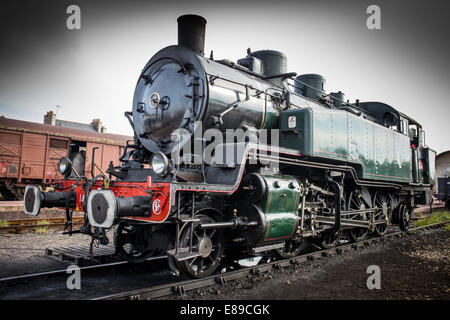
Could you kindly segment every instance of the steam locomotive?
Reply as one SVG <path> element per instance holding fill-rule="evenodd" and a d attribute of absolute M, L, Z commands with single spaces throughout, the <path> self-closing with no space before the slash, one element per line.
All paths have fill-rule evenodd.
<path fill-rule="evenodd" d="M 134 131 L 134 142 L 126 145 L 118 167 L 110 165 L 107 171 L 94 177 L 78 176 L 69 178 L 72 173 L 70 160 L 64 157 L 60 162 L 60 170 L 67 178 L 56 181 L 53 192 L 43 192 L 35 186 L 27 186 L 24 201 L 25 212 L 36 216 L 43 207 L 65 207 L 70 233 L 79 232 L 92 236 L 92 241 L 108 244 L 106 230 L 114 227 L 114 243 L 118 254 L 133 262 L 143 261 L 156 254 L 166 254 L 173 272 L 199 278 L 216 273 L 224 258 L 242 255 L 260 255 L 268 251 L 284 258 L 295 256 L 303 250 L 308 241 L 325 248 L 335 246 L 344 232 L 352 242 L 363 239 L 372 232 L 382 236 L 390 224 L 397 224 L 404 230 L 408 230 L 415 205 L 430 203 L 434 181 L 435 152 L 426 146 L 424 132 L 420 124 L 391 106 L 380 102 L 345 102 L 343 92 L 324 93 L 324 77 L 314 74 L 298 75 L 287 72 L 287 60 L 284 54 L 275 50 L 247 51 L 246 57 L 234 62 L 204 57 L 205 19 L 195 15 L 185 15 L 178 18 L 178 45 L 169 46 L 156 53 L 147 63 L 138 78 L 131 112 L 124 113 Z M 69 224 L 73 210 L 86 212 L 84 225 L 78 230 L 72 230 Z"/>

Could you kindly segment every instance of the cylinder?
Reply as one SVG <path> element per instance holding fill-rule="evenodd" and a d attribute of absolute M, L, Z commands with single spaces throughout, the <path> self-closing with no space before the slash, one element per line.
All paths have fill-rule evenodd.
<path fill-rule="evenodd" d="M 294 92 L 295 92 L 313 100 L 318 100 L 323 94 L 325 81 L 324 77 L 318 74 L 305 74 L 295 77 L 295 79 L 301 82 L 295 82 L 295 87 Z"/>
<path fill-rule="evenodd" d="M 287 60 L 286 55 L 281 52 L 273 50 L 261 50 L 250 53 L 252 54 L 250 55 L 262 61 L 263 67 L 263 73 L 264 77 L 267 77 L 282 74 L 287 72 Z"/>
<path fill-rule="evenodd" d="M 199 55 L 204 55 L 205 32 L 205 28 L 207 21 L 203 17 L 196 15 L 189 15 L 180 16 L 177 20 L 178 24 L 178 44 L 189 48 Z"/>

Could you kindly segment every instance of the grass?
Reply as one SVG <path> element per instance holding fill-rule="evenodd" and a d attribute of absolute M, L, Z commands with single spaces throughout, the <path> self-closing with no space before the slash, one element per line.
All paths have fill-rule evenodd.
<path fill-rule="evenodd" d="M 419 227 L 437 223 L 448 221 L 450 220 L 450 211 L 438 211 L 440 212 L 435 212 L 430 215 L 425 216 L 423 219 L 418 220 L 414 222 L 414 226 L 415 226 Z M 446 225 L 445 229 L 450 231 L 450 225 Z"/>
<path fill-rule="evenodd" d="M 41 220 L 36 223 L 36 225 L 41 226 L 36 228 L 35 227 L 34 231 L 39 234 L 44 234 L 48 233 L 48 229 L 47 226 L 51 224 L 50 223 L 48 220 Z"/>
<path fill-rule="evenodd" d="M 41 226 L 49 225 L 51 223 L 47 220 L 43 220 L 39 221 L 35 224 Z"/>
<path fill-rule="evenodd" d="M 8 226 L 8 221 L 4 220 L 0 220 L 0 227 L 4 227 Z"/>
<path fill-rule="evenodd" d="M 39 228 L 35 228 L 34 231 L 39 234 L 44 234 L 48 233 L 48 229 L 45 227 L 37 227 Z"/>

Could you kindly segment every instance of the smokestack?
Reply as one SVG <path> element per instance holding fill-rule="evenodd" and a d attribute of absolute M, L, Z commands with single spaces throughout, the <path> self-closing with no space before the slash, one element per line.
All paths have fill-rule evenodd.
<path fill-rule="evenodd" d="M 178 44 L 185 46 L 189 48 L 199 55 L 205 56 L 204 55 L 205 29 L 206 21 L 203 17 L 196 15 L 184 15 L 177 18 L 178 26 Z"/>

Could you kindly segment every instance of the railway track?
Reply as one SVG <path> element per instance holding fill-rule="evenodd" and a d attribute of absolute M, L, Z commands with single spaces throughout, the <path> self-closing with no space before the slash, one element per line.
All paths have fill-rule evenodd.
<path fill-rule="evenodd" d="M 56 270 L 53 270 L 41 272 L 12 276 L 8 277 L 0 278 L 0 284 L 4 284 L 9 283 L 16 281 L 29 280 L 35 278 L 67 273 L 67 269 L 60 269 Z M 123 260 L 120 261 L 86 266 L 81 266 L 79 270 L 99 269 L 108 267 L 112 267 L 127 264 L 130 262 Z M 147 259 L 147 261 L 156 260 L 167 258 L 167 256 L 154 256 L 156 257 L 151 257 Z"/>
<path fill-rule="evenodd" d="M 380 244 L 390 238 L 407 236 L 406 232 L 394 231 L 381 237 L 377 237 L 354 243 L 342 244 L 331 249 L 315 251 L 303 254 L 293 258 L 269 262 L 250 267 L 243 267 L 239 269 L 218 274 L 202 279 L 174 281 L 161 280 L 158 285 L 151 286 L 139 289 L 95 297 L 95 291 L 86 293 L 81 299 L 90 299 L 94 296 L 93 300 L 139 300 L 156 299 L 173 295 L 183 296 L 188 292 L 193 290 L 202 289 L 217 285 L 224 285 L 228 282 L 244 278 L 248 276 L 261 274 L 275 270 L 282 270 L 287 267 L 294 266 L 306 261 L 313 261 L 328 256 L 339 255 L 374 245 Z M 38 284 L 43 278 L 48 286 L 51 277 L 55 276 L 55 283 L 59 283 L 62 277 L 67 273 L 67 269 L 61 269 L 29 274 L 18 275 L 0 278 L 0 287 L 9 288 L 22 284 L 26 284 L 26 290 L 30 289 L 31 281 L 37 280 Z M 98 270 L 103 273 L 102 269 L 110 270 L 113 268 L 128 264 L 126 260 L 86 266 L 81 266 L 80 270 Z M 449 221 L 421 227 L 411 228 L 411 232 L 438 228 L 450 223 Z M 150 257 L 148 260 L 158 260 L 162 261 L 166 256 Z M 170 273 L 167 270 L 167 277 Z M 157 269 L 158 273 L 162 269 Z M 63 283 L 65 284 L 65 277 Z"/>
<path fill-rule="evenodd" d="M 0 233 L 12 233 L 21 231 L 26 230 L 32 230 L 38 228 L 53 228 L 51 229 L 60 228 L 64 228 L 66 219 L 65 217 L 57 217 L 53 218 L 31 219 L 18 219 L 2 220 L 2 224 L 0 226 Z M 72 220 L 73 226 L 81 226 L 84 218 L 81 216 L 74 216 Z"/>
<path fill-rule="evenodd" d="M 184 296 L 186 292 L 218 285 L 224 285 L 228 282 L 247 277 L 256 274 L 256 275 L 273 270 L 281 270 L 288 267 L 297 265 L 303 262 L 310 260 L 310 261 L 324 257 L 336 255 L 340 255 L 346 252 L 358 250 L 369 246 L 378 244 L 389 238 L 396 237 L 403 237 L 409 234 L 405 232 L 400 231 L 387 234 L 381 237 L 377 237 L 353 243 L 344 244 L 330 249 L 322 250 L 304 254 L 292 258 L 274 261 L 255 266 L 213 275 L 202 279 L 187 280 L 134 290 L 111 295 L 99 297 L 92 300 L 144 300 L 155 299 L 176 294 Z M 422 231 L 439 228 L 444 226 L 450 223 L 450 221 L 438 223 L 420 227 L 411 228 L 409 232 Z"/>

